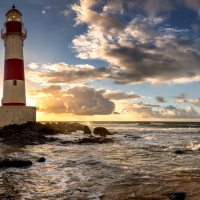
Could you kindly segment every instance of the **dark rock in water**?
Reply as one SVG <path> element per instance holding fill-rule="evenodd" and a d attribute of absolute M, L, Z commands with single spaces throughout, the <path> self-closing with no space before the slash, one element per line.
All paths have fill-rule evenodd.
<path fill-rule="evenodd" d="M 16 196 L 8 194 L 2 193 L 0 195 L 0 199 L 3 200 L 14 200 L 18 199 Z"/>
<path fill-rule="evenodd" d="M 37 162 L 45 162 L 47 160 L 43 157 L 39 158 Z"/>
<path fill-rule="evenodd" d="M 3 159 L 4 160 L 0 160 L 0 168 L 4 168 L 15 167 L 17 168 L 28 167 L 32 165 L 32 162 L 28 160 L 17 160 Z"/>
<path fill-rule="evenodd" d="M 109 143 L 114 142 L 113 139 L 109 138 L 97 137 L 87 137 L 89 138 L 84 138 L 80 139 L 74 143 L 80 144 L 87 143 L 94 143 L 92 144 L 96 143 L 100 144 L 105 143 Z"/>
<path fill-rule="evenodd" d="M 182 192 L 177 192 L 173 193 L 170 193 L 169 196 L 170 200 L 184 200 L 186 196 L 186 194 Z"/>
<path fill-rule="evenodd" d="M 114 142 L 114 140 L 110 138 L 100 137 L 96 137 L 93 136 L 89 137 L 83 138 L 73 141 L 61 141 L 62 144 L 97 144 L 110 143 Z"/>
<path fill-rule="evenodd" d="M 174 153 L 178 154 L 182 154 L 194 152 L 191 150 L 175 150 Z"/>
<path fill-rule="evenodd" d="M 123 137 L 129 138 L 135 140 L 142 138 L 143 137 L 131 135 L 129 134 L 127 134 Z"/>
<path fill-rule="evenodd" d="M 106 128 L 102 127 L 96 127 L 95 129 L 94 127 L 93 133 L 97 135 L 99 135 L 105 137 L 108 135 L 112 135 Z"/>
<path fill-rule="evenodd" d="M 183 150 L 177 150 L 173 153 L 180 154 L 182 154 L 187 153 Z"/>
<path fill-rule="evenodd" d="M 89 127 L 85 125 L 83 128 L 84 134 L 92 134 L 92 133 Z"/>

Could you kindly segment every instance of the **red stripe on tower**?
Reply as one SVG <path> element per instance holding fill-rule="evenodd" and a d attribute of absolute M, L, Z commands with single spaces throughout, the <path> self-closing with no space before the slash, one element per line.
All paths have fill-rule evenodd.
<path fill-rule="evenodd" d="M 5 27 L 1 32 L 1 36 L 4 41 L 5 45 L 5 52 L 4 75 L 3 98 L 2 106 L 26 106 L 25 80 L 24 72 L 23 49 L 23 42 L 26 38 L 26 34 L 27 35 L 26 31 L 23 27 L 24 25 L 22 21 L 22 14 L 17 10 L 16 10 L 14 4 L 12 8 L 12 9 L 7 12 L 6 15 L 6 21 L 4 25 Z"/>
<path fill-rule="evenodd" d="M 5 59 L 4 70 L 4 80 L 23 80 L 24 82 L 24 64 L 23 60 L 19 59 L 7 59 L 6 61 Z"/>
<path fill-rule="evenodd" d="M 4 103 L 3 107 L 4 106 L 26 106 L 26 104 L 24 103 Z"/>

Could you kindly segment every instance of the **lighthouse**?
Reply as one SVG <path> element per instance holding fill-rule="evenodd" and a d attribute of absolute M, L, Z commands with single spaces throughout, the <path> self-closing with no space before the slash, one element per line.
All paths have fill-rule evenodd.
<path fill-rule="evenodd" d="M 27 33 L 26 29 L 23 28 L 24 25 L 22 21 L 22 15 L 17 9 L 16 10 L 14 4 L 12 8 L 12 9 L 7 12 L 6 15 L 6 21 L 4 25 L 5 27 L 2 31 L 2 39 L 4 40 L 5 50 L 4 74 L 3 94 L 2 105 L 3 106 L 26 106 L 25 83 L 24 69 L 23 52 L 23 45 L 25 38 L 26 40 Z"/>
<path fill-rule="evenodd" d="M 3 87 L 3 95 L 1 103 L 0 112 L 0 127 L 9 124 L 19 124 L 23 123 L 27 121 L 36 121 L 36 107 L 26 106 L 26 97 L 25 84 L 24 61 L 23 51 L 24 41 L 27 36 L 27 32 L 22 21 L 22 13 L 18 10 L 17 10 L 13 4 L 11 11 L 10 9 L 6 14 L 6 22 L 4 23 L 4 27 L 1 31 L 1 37 L 4 42 L 5 52 L 4 68 Z"/>

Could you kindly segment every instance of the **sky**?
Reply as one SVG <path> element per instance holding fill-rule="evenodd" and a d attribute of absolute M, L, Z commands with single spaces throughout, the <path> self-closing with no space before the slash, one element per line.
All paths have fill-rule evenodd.
<path fill-rule="evenodd" d="M 11 8 L 13 3 L 23 15 L 22 21 L 28 32 L 28 36 L 24 43 L 24 62 L 25 66 L 27 106 L 37 106 L 37 121 L 44 121 L 165 121 L 199 121 L 200 113 L 200 0 L 194 0 L 62 0 L 7 0 L 0 2 L 0 23 L 4 28 L 5 14 Z M 3 90 L 4 44 L 1 40 L 0 54 L 0 95 Z"/>

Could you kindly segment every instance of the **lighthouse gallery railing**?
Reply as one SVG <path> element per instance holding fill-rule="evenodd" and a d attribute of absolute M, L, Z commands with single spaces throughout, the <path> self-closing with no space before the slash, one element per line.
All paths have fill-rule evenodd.
<path fill-rule="evenodd" d="M 27 30 L 24 28 L 22 28 L 21 31 L 22 34 L 26 36 L 27 34 Z M 3 28 L 1 31 L 1 36 L 5 34 L 6 34 L 7 30 L 6 32 L 6 28 Z"/>

